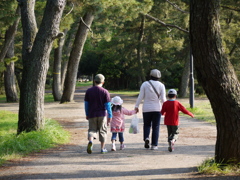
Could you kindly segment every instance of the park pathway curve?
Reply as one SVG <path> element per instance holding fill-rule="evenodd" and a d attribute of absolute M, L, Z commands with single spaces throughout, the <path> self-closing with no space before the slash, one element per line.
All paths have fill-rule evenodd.
<path fill-rule="evenodd" d="M 234 179 L 238 177 L 224 177 L 204 176 L 197 174 L 197 166 L 201 164 L 206 158 L 213 157 L 214 153 L 216 137 L 216 126 L 184 116 L 179 119 L 181 123 L 179 139 L 175 146 L 175 151 L 171 153 L 167 151 L 167 133 L 166 128 L 163 124 L 163 118 L 161 122 L 159 144 L 159 150 L 149 150 L 144 148 L 144 144 L 142 136 L 142 116 L 141 112 L 137 115 L 140 119 L 140 124 L 141 130 L 139 134 L 130 134 L 125 131 L 125 143 L 127 148 L 123 150 L 119 150 L 119 145 L 117 141 L 117 152 L 111 152 L 111 135 L 108 129 L 108 139 L 106 147 L 110 151 L 106 154 L 100 154 L 100 144 L 98 140 L 94 140 L 93 153 L 88 155 L 86 151 L 87 141 L 87 133 L 88 123 L 85 118 L 83 99 L 86 88 L 77 88 L 75 94 L 75 102 L 64 104 L 60 104 L 57 102 L 45 103 L 45 116 L 58 121 L 72 134 L 71 143 L 51 149 L 42 151 L 38 153 L 34 153 L 24 158 L 6 164 L 0 168 L 0 179 L 24 180 L 29 179 L 33 180 L 38 179 L 75 179 L 102 179 L 106 180 L 119 179 L 169 179 L 173 180 L 180 179 Z M 18 103 L 0 103 L 1 110 L 7 110 L 18 113 Z M 122 96 L 124 102 L 123 106 L 129 109 L 133 109 L 137 97 L 132 97 Z M 126 127 L 130 127 L 131 116 L 126 116 Z"/>

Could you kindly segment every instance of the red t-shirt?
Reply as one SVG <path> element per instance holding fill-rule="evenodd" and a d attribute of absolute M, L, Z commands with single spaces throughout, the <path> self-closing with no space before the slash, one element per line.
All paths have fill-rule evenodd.
<path fill-rule="evenodd" d="M 165 125 L 169 125 L 178 126 L 179 124 L 179 111 L 183 112 L 183 113 L 193 117 L 193 114 L 186 109 L 179 101 L 175 100 L 169 100 L 165 102 L 164 102 L 162 107 L 161 114 L 164 115 L 165 115 L 164 122 Z"/>

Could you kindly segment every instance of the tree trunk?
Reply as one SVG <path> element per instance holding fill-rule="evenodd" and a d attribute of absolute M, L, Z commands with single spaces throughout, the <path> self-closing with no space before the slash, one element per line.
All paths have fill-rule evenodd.
<path fill-rule="evenodd" d="M 72 101 L 73 99 L 75 89 L 77 73 L 79 64 L 83 49 L 87 36 L 89 30 L 88 27 L 90 28 L 91 25 L 94 18 L 93 12 L 91 11 L 90 11 L 86 13 L 83 19 L 84 23 L 81 21 L 78 29 L 74 43 L 69 59 L 66 77 L 64 84 L 64 88 L 62 97 L 61 102 L 61 103 L 68 102 Z"/>
<path fill-rule="evenodd" d="M 219 20 L 220 0 L 192 0 L 190 3 L 190 36 L 193 53 L 195 69 L 197 73 L 198 82 L 200 82 L 209 99 L 216 119 L 217 127 L 217 137 L 215 153 L 215 159 L 217 163 L 240 163 L 240 85 L 233 68 L 223 51 L 220 30 Z"/>
<path fill-rule="evenodd" d="M 78 21 L 74 23 L 72 24 L 74 25 L 72 25 L 70 30 L 68 32 L 69 35 L 67 39 L 64 47 L 63 50 L 65 56 L 64 61 L 62 64 L 61 73 L 61 84 L 63 90 L 64 88 L 64 84 L 66 76 L 67 68 L 68 64 L 68 60 L 65 59 L 70 59 L 69 58 L 70 54 L 72 47 L 72 46 L 76 32 L 78 27 L 77 24 L 78 26 Z"/>
<path fill-rule="evenodd" d="M 18 100 L 18 96 L 16 86 L 15 76 L 14 69 L 14 62 L 8 62 L 10 63 L 5 63 L 6 70 L 4 72 L 4 84 L 6 96 L 7 102 L 17 102 Z M 14 57 L 14 41 L 12 41 L 12 42 L 5 57 L 6 58 L 10 58 Z"/>
<path fill-rule="evenodd" d="M 188 93 L 189 78 L 190 74 L 190 59 L 188 55 L 188 58 L 186 60 L 183 71 L 181 79 L 181 83 L 180 88 L 179 97 L 186 97 Z"/>
<path fill-rule="evenodd" d="M 54 55 L 53 75 L 53 82 L 52 91 L 54 99 L 54 101 L 59 101 L 61 100 L 62 92 L 61 75 L 61 69 L 62 53 L 63 45 L 65 41 L 65 36 L 64 34 L 64 37 L 60 37 L 58 40 L 58 46 L 59 47 L 55 48 Z M 64 33 L 65 35 L 66 34 L 67 30 L 65 30 Z"/>
<path fill-rule="evenodd" d="M 22 79 L 20 93 L 19 122 L 18 120 L 18 134 L 24 131 L 28 132 L 31 131 L 38 130 L 44 127 L 44 100 L 45 84 L 49 61 L 49 57 L 52 46 L 53 40 L 57 37 L 59 29 L 60 22 L 63 10 L 65 6 L 65 0 L 48 0 L 46 6 L 44 14 L 40 28 L 36 38 L 34 38 L 36 33 L 36 25 L 34 13 L 34 7 L 35 1 L 31 0 L 27 1 L 21 0 L 19 2 L 21 6 L 21 13 L 23 29 L 23 60 L 24 62 Z"/>
<path fill-rule="evenodd" d="M 141 25 L 139 29 L 140 29 L 139 32 L 138 43 L 137 52 L 137 56 L 138 64 L 140 72 L 139 77 L 138 76 L 139 81 L 138 85 L 140 86 L 142 83 L 142 82 L 146 81 L 145 76 L 145 75 L 142 63 L 142 45 L 144 36 L 145 20 L 145 15 L 141 15 L 142 19 L 141 20 Z"/>

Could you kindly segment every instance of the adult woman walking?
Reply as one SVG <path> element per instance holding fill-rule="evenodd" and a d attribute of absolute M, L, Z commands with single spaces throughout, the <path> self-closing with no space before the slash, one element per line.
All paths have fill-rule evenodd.
<path fill-rule="evenodd" d="M 138 113 L 140 103 L 144 100 L 142 109 L 143 115 L 143 124 L 144 122 L 143 131 L 143 137 L 144 143 L 145 141 L 144 147 L 148 149 L 149 147 L 150 141 L 149 137 L 151 129 L 152 127 L 151 147 L 152 151 L 158 149 L 158 144 L 159 132 L 161 115 L 160 110 L 161 112 L 162 104 L 166 101 L 166 97 L 165 86 L 163 83 L 159 82 L 159 80 L 161 76 L 161 72 L 157 69 L 153 69 L 152 71 L 151 69 L 150 75 L 151 79 L 149 81 L 145 81 L 141 86 L 139 95 L 136 102 L 135 109 Z"/>

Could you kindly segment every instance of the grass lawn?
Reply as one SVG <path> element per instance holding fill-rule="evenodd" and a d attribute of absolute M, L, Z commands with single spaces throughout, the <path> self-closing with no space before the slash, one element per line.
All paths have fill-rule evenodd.
<path fill-rule="evenodd" d="M 44 130 L 29 132 L 31 133 L 22 133 L 16 136 L 18 115 L 11 112 L 5 111 L 0 111 L 0 120 L 1 118 L 0 125 L 0 166 L 7 160 L 16 159 L 24 156 L 32 152 L 36 152 L 43 149 L 47 149 L 58 145 L 63 144 L 68 142 L 70 137 L 69 133 L 62 128 L 56 121 L 48 119 L 46 121 Z"/>

